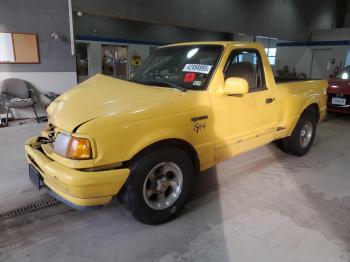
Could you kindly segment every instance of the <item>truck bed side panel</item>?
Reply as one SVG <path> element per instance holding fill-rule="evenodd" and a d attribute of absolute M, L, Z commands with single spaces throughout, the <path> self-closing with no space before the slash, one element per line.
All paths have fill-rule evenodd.
<path fill-rule="evenodd" d="M 285 130 L 276 135 L 281 136 L 286 136 L 290 135 L 293 130 L 295 126 L 297 121 L 304 110 L 309 106 L 313 104 L 317 105 L 319 113 L 319 122 L 325 117 L 326 113 L 326 90 L 328 85 L 327 81 L 323 80 L 313 80 L 311 81 L 304 81 L 292 82 L 276 84 L 278 95 L 278 101 L 277 101 L 280 105 L 281 110 L 279 110 L 277 118 L 278 118 L 278 130 Z"/>

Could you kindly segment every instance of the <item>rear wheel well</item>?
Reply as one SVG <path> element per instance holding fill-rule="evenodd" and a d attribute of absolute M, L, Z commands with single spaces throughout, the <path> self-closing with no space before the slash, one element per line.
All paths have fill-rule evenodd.
<path fill-rule="evenodd" d="M 303 115 L 306 112 L 311 112 L 315 115 L 316 119 L 317 124 L 318 123 L 320 118 L 320 115 L 318 105 L 314 103 L 314 104 L 309 105 L 307 108 L 306 107 L 302 113 Z"/>
<path fill-rule="evenodd" d="M 179 148 L 185 152 L 187 154 L 191 161 L 195 170 L 199 173 L 200 167 L 200 163 L 199 158 L 197 152 L 191 144 L 186 141 L 179 139 L 166 139 L 154 143 L 150 145 L 143 149 L 139 152 L 129 161 L 127 162 L 132 162 L 136 159 L 140 157 L 144 154 L 148 153 L 153 150 L 162 148 L 167 147 L 175 147 Z"/>

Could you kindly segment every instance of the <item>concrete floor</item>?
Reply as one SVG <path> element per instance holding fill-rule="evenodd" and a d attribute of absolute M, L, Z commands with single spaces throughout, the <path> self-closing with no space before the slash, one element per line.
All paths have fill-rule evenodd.
<path fill-rule="evenodd" d="M 169 223 L 158 226 L 149 226 L 138 223 L 125 210 L 123 206 L 116 201 L 99 210 L 75 211 L 63 205 L 56 206 L 0 222 L 0 261 L 61 261 L 119 261 L 257 261 L 262 262 L 287 261 L 326 261 L 333 262 L 350 260 L 350 117 L 331 116 L 329 120 L 319 126 L 317 138 L 313 147 L 309 154 L 301 158 L 290 156 L 281 152 L 272 144 L 227 161 L 203 173 L 198 180 L 191 200 L 180 217 Z M 47 196 L 32 189 L 26 176 L 27 168 L 24 162 L 22 144 L 26 137 L 39 131 L 39 126 L 25 125 L 25 126 L 0 129 L 0 179 L 0 206 L 2 211 L 18 207 Z"/>
<path fill-rule="evenodd" d="M 45 194 L 42 192 L 37 192 L 28 181 L 27 175 L 28 171 L 28 167 L 25 161 L 24 144 L 27 139 L 32 136 L 38 135 L 45 124 L 27 123 L 26 124 L 13 126 L 6 128 L 0 128 L 0 197 L 0 213 L 24 206 L 40 199 Z"/>

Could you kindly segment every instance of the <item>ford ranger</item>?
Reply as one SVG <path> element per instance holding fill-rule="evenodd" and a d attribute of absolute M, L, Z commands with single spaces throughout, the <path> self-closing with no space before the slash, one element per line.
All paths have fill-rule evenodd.
<path fill-rule="evenodd" d="M 166 222 L 173 218 L 184 205 L 190 193 L 196 175 L 222 161 L 275 140 L 285 152 L 299 156 L 306 154 L 312 145 L 315 137 L 316 124 L 325 118 L 327 100 L 326 95 L 327 81 L 304 81 L 276 83 L 273 73 L 264 49 L 260 44 L 239 42 L 197 42 L 171 45 L 159 48 L 151 54 L 128 82 L 99 74 L 94 76 L 60 96 L 48 108 L 48 124 L 39 137 L 30 138 L 25 146 L 30 178 L 37 188 L 44 187 L 57 198 L 74 207 L 78 208 L 104 205 L 117 195 L 136 219 L 144 223 L 155 224 Z"/>

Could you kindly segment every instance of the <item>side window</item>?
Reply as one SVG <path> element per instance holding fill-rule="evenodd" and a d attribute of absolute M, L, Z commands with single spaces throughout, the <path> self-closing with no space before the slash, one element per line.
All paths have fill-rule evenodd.
<path fill-rule="evenodd" d="M 249 87 L 250 92 L 258 91 L 266 88 L 265 83 L 264 72 L 261 57 L 258 51 L 249 49 L 250 50 L 239 50 L 233 51 L 231 55 L 225 68 L 224 74 L 226 79 L 230 77 L 238 77 L 246 79 L 248 81 Z"/>

